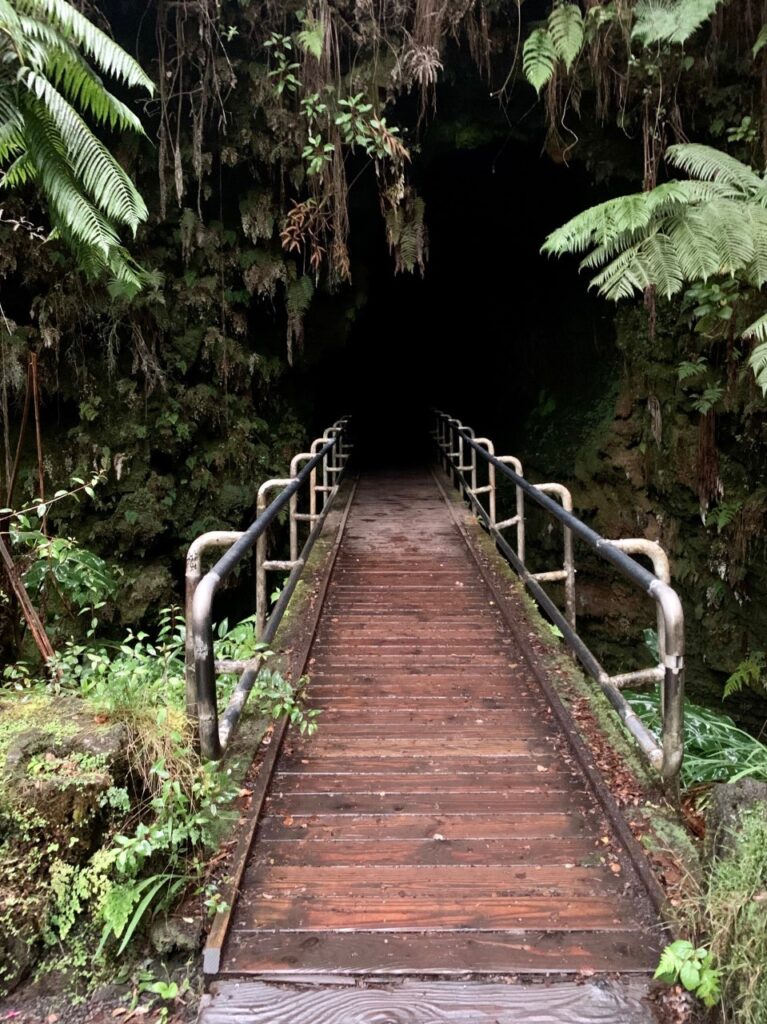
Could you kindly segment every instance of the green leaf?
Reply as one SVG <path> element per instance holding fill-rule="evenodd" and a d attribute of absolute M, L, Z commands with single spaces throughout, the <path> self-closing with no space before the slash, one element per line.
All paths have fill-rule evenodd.
<path fill-rule="evenodd" d="M 695 961 L 688 961 L 681 965 L 679 973 L 679 978 L 683 986 L 689 991 L 694 992 L 700 981 L 700 971 Z"/>
<path fill-rule="evenodd" d="M 523 72 L 528 81 L 536 90 L 539 95 L 541 90 L 553 76 L 558 55 L 550 34 L 546 29 L 540 28 L 534 30 L 525 42 L 523 50 Z"/>
<path fill-rule="evenodd" d="M 767 25 L 764 25 L 759 33 L 752 49 L 752 54 L 754 58 L 758 55 L 761 50 L 767 45 Z"/>
<path fill-rule="evenodd" d="M 555 50 L 569 71 L 581 51 L 584 37 L 584 25 L 580 7 L 573 3 L 563 3 L 553 9 L 549 16 L 548 23 L 549 34 Z"/>

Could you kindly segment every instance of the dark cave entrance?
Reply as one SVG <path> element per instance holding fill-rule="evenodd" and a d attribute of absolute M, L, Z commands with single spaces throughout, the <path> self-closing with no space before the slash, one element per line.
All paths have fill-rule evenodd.
<path fill-rule="evenodd" d="M 471 149 L 425 146 L 417 168 L 418 187 L 425 200 L 430 246 L 425 276 L 394 274 L 371 181 L 363 185 L 352 206 L 352 248 L 355 284 L 365 296 L 344 344 L 332 338 L 332 322 L 320 312 L 319 340 L 308 318 L 306 364 L 298 373 L 300 390 L 313 396 L 316 428 L 344 412 L 353 414 L 359 454 L 367 464 L 402 464 L 422 459 L 430 407 L 448 410 L 511 452 L 525 446 L 525 424 L 534 409 L 570 407 L 603 390 L 613 365 L 611 306 L 590 294 L 573 261 L 555 261 L 539 253 L 546 234 L 575 213 L 601 198 L 583 165 L 556 165 L 531 142 L 502 138 Z"/>

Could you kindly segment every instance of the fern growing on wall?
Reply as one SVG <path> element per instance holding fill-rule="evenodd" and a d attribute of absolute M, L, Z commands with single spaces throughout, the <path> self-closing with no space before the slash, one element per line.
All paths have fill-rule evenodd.
<path fill-rule="evenodd" d="M 315 293 L 315 289 L 311 276 L 303 275 L 289 282 L 286 288 L 285 301 L 287 316 L 287 356 L 289 365 L 293 366 L 295 350 L 302 350 L 304 336 L 304 319 Z"/>
<path fill-rule="evenodd" d="M 533 29 L 523 47 L 523 72 L 528 81 L 538 92 L 555 77 L 558 67 L 568 73 L 574 66 L 585 43 L 604 25 L 620 20 L 631 39 L 646 46 L 684 44 L 703 25 L 709 20 L 723 0 L 638 0 L 633 6 L 608 4 L 589 6 L 585 19 L 578 3 L 558 1 L 552 8 L 545 23 Z"/>
<path fill-rule="evenodd" d="M 394 255 L 395 273 L 412 273 L 417 269 L 423 274 L 428 253 L 428 232 L 424 221 L 425 205 L 423 199 L 411 190 L 406 188 L 404 197 L 395 205 L 386 210 L 385 219 L 387 239 L 390 251 Z"/>
<path fill-rule="evenodd" d="M 665 183 L 647 192 L 623 196 L 588 209 L 548 236 L 542 250 L 547 254 L 586 253 L 580 268 L 594 272 L 590 285 L 613 301 L 639 294 L 650 286 L 669 298 L 691 283 L 728 276 L 759 292 L 767 281 L 767 183 L 763 176 L 730 155 L 708 146 L 688 144 L 669 147 L 666 156 L 669 163 L 690 176 L 686 179 Z M 767 394 L 767 312 L 743 330 L 742 335 L 758 342 L 749 360 L 762 391 Z"/>
<path fill-rule="evenodd" d="M 0 0 L 0 184 L 7 189 L 34 182 L 44 197 L 56 235 L 69 245 L 83 268 L 94 275 L 106 271 L 125 285 L 139 287 L 143 276 L 121 244 L 118 230 L 125 226 L 132 234 L 147 216 L 147 208 L 131 179 L 86 122 L 85 115 L 98 125 L 141 134 L 141 122 L 129 108 L 105 88 L 98 70 L 126 85 L 153 92 L 152 83 L 136 62 L 66 0 Z"/>

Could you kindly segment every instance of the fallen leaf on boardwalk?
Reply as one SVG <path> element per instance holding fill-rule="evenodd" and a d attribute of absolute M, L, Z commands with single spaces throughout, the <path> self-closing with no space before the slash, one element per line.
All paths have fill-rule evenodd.
<path fill-rule="evenodd" d="M 262 892 L 260 897 L 266 900 L 272 900 L 276 897 L 272 894 L 266 893 L 267 892 Z"/>
<path fill-rule="evenodd" d="M 536 771 L 544 773 L 548 771 L 548 770 L 545 766 L 541 765 L 537 765 L 536 767 Z"/>
<path fill-rule="evenodd" d="M 439 833 L 435 833 L 432 838 L 437 841 L 444 841 L 445 839 L 444 835 L 443 835 Z"/>
<path fill-rule="evenodd" d="M 114 1018 L 125 1015 L 128 1012 L 127 1007 L 116 1007 L 112 1012 L 111 1016 Z"/>
<path fill-rule="evenodd" d="M 283 824 L 288 827 L 292 826 L 294 823 L 294 819 L 292 816 L 288 816 L 283 819 Z"/>
<path fill-rule="evenodd" d="M 615 874 L 621 874 L 621 868 L 619 864 L 615 863 L 610 863 L 610 870 Z"/>

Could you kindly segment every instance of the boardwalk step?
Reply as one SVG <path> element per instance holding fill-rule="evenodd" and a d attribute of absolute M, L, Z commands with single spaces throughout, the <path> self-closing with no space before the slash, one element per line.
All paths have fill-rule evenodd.
<path fill-rule="evenodd" d="M 654 1018 L 644 998 L 646 985 L 636 982 L 578 985 L 566 982 L 550 986 L 537 985 L 515 986 L 459 982 L 406 982 L 395 986 L 358 988 L 350 986 L 280 986 L 256 982 L 244 983 L 222 982 L 205 999 L 199 1024 L 309 1024 L 475 1024 L 627 1024 L 651 1024 Z"/>

